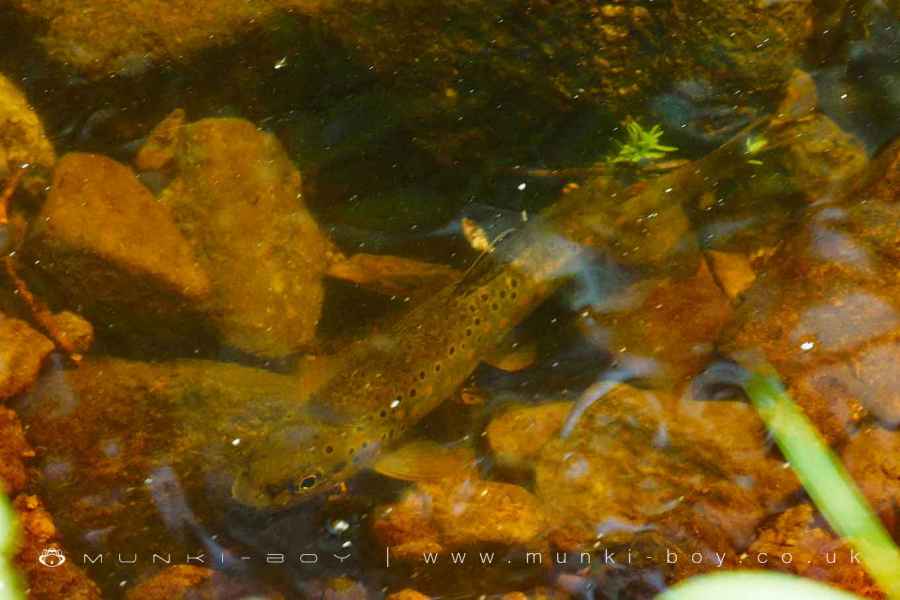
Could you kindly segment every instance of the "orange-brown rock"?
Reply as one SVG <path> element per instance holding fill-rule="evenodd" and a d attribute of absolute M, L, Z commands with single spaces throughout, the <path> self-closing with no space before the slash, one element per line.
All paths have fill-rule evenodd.
<path fill-rule="evenodd" d="M 0 401 L 24 392 L 36 379 L 45 358 L 54 348 L 53 343 L 43 335 L 34 330 L 26 322 L 0 315 Z"/>

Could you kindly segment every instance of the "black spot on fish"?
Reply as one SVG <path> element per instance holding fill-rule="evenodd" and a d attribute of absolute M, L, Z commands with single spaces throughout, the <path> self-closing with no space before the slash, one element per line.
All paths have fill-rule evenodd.
<path fill-rule="evenodd" d="M 421 380 L 425 380 L 426 378 L 426 373 L 425 371 L 421 371 L 419 375 L 419 376 Z"/>
<path fill-rule="evenodd" d="M 493 303 L 491 307 L 493 311 L 494 310 L 495 311 L 499 309 L 499 305 L 497 303 Z"/>
<path fill-rule="evenodd" d="M 455 353 L 455 346 L 451 346 L 449 349 L 449 354 L 452 355 Z"/>
<path fill-rule="evenodd" d="M 472 330 L 469 328 L 466 329 L 466 334 L 467 336 L 471 336 L 472 334 Z"/>
<path fill-rule="evenodd" d="M 474 321 L 474 323 L 476 326 L 480 324 L 481 323 L 481 319 L 480 318 L 476 318 Z"/>
<path fill-rule="evenodd" d="M 438 363 L 434 365 L 434 371 L 436 372 L 440 372 L 441 368 L 441 365 Z"/>
<path fill-rule="evenodd" d="M 505 290 L 501 290 L 499 293 L 500 298 L 502 299 L 506 297 L 506 292 Z"/>
<path fill-rule="evenodd" d="M 416 389 L 414 388 L 412 389 L 410 389 L 409 394 L 408 394 L 410 398 L 412 398 L 416 396 Z"/>
<path fill-rule="evenodd" d="M 510 286 L 514 288 L 516 288 L 518 285 L 518 280 L 514 279 L 513 278 L 510 282 Z"/>
<path fill-rule="evenodd" d="M 512 292 L 510 297 L 514 300 L 517 298 L 517 294 L 516 292 Z"/>
<path fill-rule="evenodd" d="M 383 409 L 382 409 L 379 414 L 381 418 L 386 418 L 387 414 L 387 411 Z"/>
<path fill-rule="evenodd" d="M 327 454 L 331 454 L 333 451 L 334 450 L 332 446 L 326 446 L 325 451 Z"/>

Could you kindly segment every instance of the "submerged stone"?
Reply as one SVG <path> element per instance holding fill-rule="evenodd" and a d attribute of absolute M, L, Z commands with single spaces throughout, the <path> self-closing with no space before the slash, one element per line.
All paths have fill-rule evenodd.
<path fill-rule="evenodd" d="M 743 353 L 760 349 L 786 381 L 793 396 L 830 441 L 842 441 L 867 418 L 874 418 L 890 428 L 900 423 L 900 381 L 895 374 L 900 360 L 900 280 L 896 262 L 898 237 L 896 223 L 900 222 L 900 169 L 900 144 L 895 143 L 874 160 L 856 185 L 837 198 L 810 209 L 802 226 L 770 259 L 739 308 L 720 345 L 723 351 L 739 359 Z"/>
<path fill-rule="evenodd" d="M 709 555 L 726 552 L 730 561 L 748 544 L 761 520 L 779 509 L 799 485 L 780 460 L 769 454 L 763 425 L 749 405 L 738 402 L 703 402 L 680 400 L 664 392 L 640 390 L 621 384 L 588 408 L 579 419 L 569 436 L 553 439 L 542 448 L 535 472 L 536 491 L 544 504 L 553 543 L 564 549 L 575 551 L 590 548 L 600 534 L 610 544 L 615 540 L 622 544 L 637 543 L 642 532 L 656 532 L 647 550 L 658 554 L 669 548 L 689 549 Z"/>
<path fill-rule="evenodd" d="M 174 181 L 161 193 L 160 202 L 170 209 L 179 230 L 188 239 L 203 270 L 210 275 L 210 294 L 203 306 L 223 342 L 248 353 L 266 357 L 280 357 L 311 348 L 314 341 L 324 293 L 322 279 L 334 250 L 308 211 L 302 196 L 300 174 L 276 138 L 243 119 L 205 119 L 170 131 L 171 165 L 166 165 L 165 153 L 151 161 L 154 167 L 168 166 L 174 173 Z M 162 152 L 158 138 L 154 138 L 157 156 Z"/>
<path fill-rule="evenodd" d="M 17 0 L 13 6 L 41 24 L 47 29 L 41 40 L 49 55 L 61 63 L 70 65 L 89 77 L 97 78 L 115 74 L 133 74 L 167 61 L 181 61 L 203 49 L 233 41 L 239 34 L 259 29 L 259 24 L 276 15 L 280 9 L 308 11 L 323 3 L 319 0 L 216 0 L 204 2 L 202 11 L 194 5 L 171 0 L 92 0 L 87 3 L 68 0 Z"/>
<path fill-rule="evenodd" d="M 396 503 L 376 509 L 376 519 L 373 525 L 374 533 L 380 542 L 391 547 L 391 551 L 400 559 L 420 559 L 423 552 L 436 552 L 489 544 L 508 546 L 521 546 L 533 543 L 544 535 L 546 523 L 540 501 L 526 489 L 512 484 L 479 480 L 475 478 L 449 478 L 437 483 L 420 483 Z"/>
<path fill-rule="evenodd" d="M 852 560 L 852 547 L 835 535 L 810 503 L 802 503 L 787 510 L 761 531 L 759 535 L 747 551 L 747 564 L 753 567 L 761 567 L 764 560 L 766 569 L 773 569 L 828 583 L 868 597 L 883 597 L 858 560 Z"/>
<path fill-rule="evenodd" d="M 0 400 L 7 399 L 24 391 L 36 380 L 44 360 L 55 348 L 51 341 L 22 321 L 10 318 L 0 314 Z"/>
<path fill-rule="evenodd" d="M 0 73 L 0 181 L 6 181 L 12 170 L 26 164 L 48 170 L 52 167 L 55 161 L 55 153 L 53 147 L 45 133 L 43 125 L 37 115 L 29 105 L 23 93 L 9 80 Z M 31 188 L 30 181 L 26 178 L 26 186 Z M 37 179 L 34 184 L 43 183 Z"/>
<path fill-rule="evenodd" d="M 105 333 L 138 331 L 154 339 L 185 334 L 182 330 L 195 331 L 199 304 L 209 295 L 209 280 L 198 265 L 190 246 L 175 225 L 169 210 L 160 204 L 127 167 L 103 156 L 91 154 L 69 154 L 61 159 L 54 172 L 54 183 L 38 217 L 33 220 L 24 246 L 25 264 L 52 282 L 54 295 L 61 297 L 64 305 L 83 308 L 84 314 L 92 321 L 102 325 Z"/>

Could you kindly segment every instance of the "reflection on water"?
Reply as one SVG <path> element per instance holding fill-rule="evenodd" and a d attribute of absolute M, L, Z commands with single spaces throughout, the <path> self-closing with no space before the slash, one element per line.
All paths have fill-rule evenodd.
<path fill-rule="evenodd" d="M 897 142 L 900 14 L 891 3 L 736 2 L 533 2 L 277 0 L 248 3 L 214 0 L 199 8 L 152 1 L 12 3 L 0 10 L 0 166 L 4 276 L 0 294 L 0 397 L 14 410 L 0 412 L 0 474 L 26 531 L 17 562 L 35 598 L 230 598 L 484 596 L 649 598 L 686 577 L 715 570 L 766 567 L 810 577 L 877 597 L 879 592 L 816 511 L 750 405 L 729 385 L 707 385 L 725 358 L 733 371 L 763 355 L 785 378 L 792 395 L 841 457 L 889 531 L 899 538 L 900 312 L 900 147 Z"/>

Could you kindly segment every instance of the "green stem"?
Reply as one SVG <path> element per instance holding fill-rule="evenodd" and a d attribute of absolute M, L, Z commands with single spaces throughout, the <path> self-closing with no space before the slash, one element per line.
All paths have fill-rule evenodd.
<path fill-rule="evenodd" d="M 900 552 L 841 463 L 800 408 L 792 401 L 772 367 L 767 365 L 754 371 L 742 385 L 810 497 L 833 529 L 859 553 L 859 560 L 873 579 L 890 598 L 900 600 Z"/>

